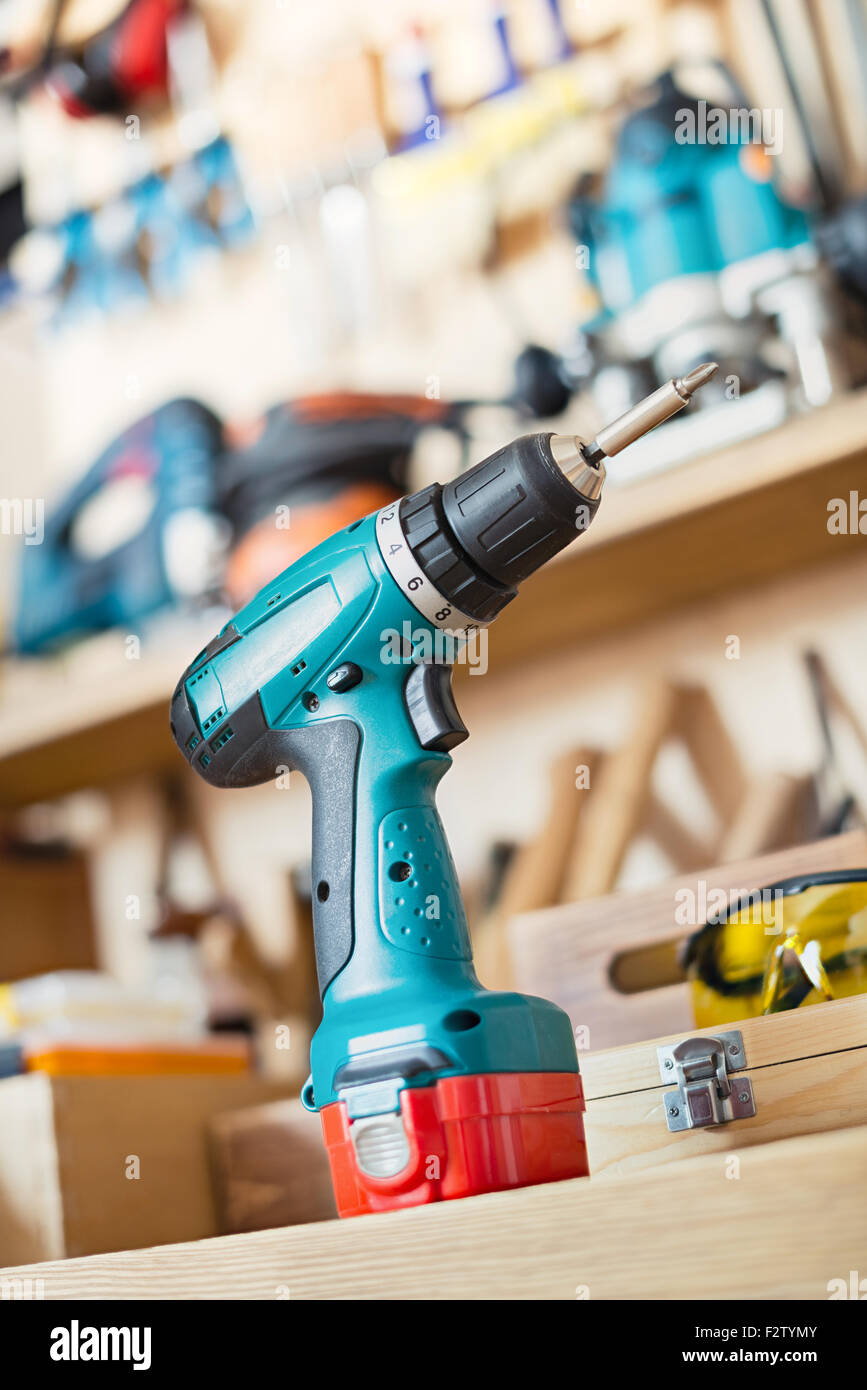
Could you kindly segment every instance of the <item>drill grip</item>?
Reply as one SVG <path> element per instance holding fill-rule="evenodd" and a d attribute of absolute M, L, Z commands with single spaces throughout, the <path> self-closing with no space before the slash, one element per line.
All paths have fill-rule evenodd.
<path fill-rule="evenodd" d="M 355 863 L 357 774 L 361 735 L 358 725 L 349 717 L 319 721 L 293 729 L 266 729 L 254 743 L 240 767 L 237 785 L 270 780 L 285 769 L 301 772 L 310 786 L 313 810 L 312 899 L 315 950 L 320 996 L 350 959 L 355 941 L 353 876 Z"/>
<path fill-rule="evenodd" d="M 413 957 L 427 957 L 435 973 L 447 962 L 469 963 L 471 950 L 454 867 L 434 801 L 434 787 L 451 761 L 446 755 L 425 753 L 403 762 L 392 749 L 373 758 L 372 739 L 363 737 L 355 720 L 345 717 L 318 721 L 293 730 L 270 729 L 255 750 L 260 770 L 266 762 L 271 776 L 284 766 L 301 772 L 310 785 L 313 810 L 312 902 L 315 950 L 320 996 L 343 971 L 342 989 L 354 991 L 363 976 L 365 989 L 373 978 L 401 978 Z"/>
<path fill-rule="evenodd" d="M 389 757 L 387 790 L 363 775 L 361 728 L 349 717 L 319 721 L 291 730 L 271 729 L 256 745 L 255 756 L 261 775 L 267 767 L 271 776 L 285 766 L 301 772 L 310 785 L 313 811 L 312 904 L 317 975 L 321 997 L 349 963 L 361 940 L 362 960 L 357 963 L 363 974 L 392 973 L 387 959 L 427 956 L 435 973 L 445 962 L 470 963 L 471 949 L 454 867 L 433 798 L 434 786 L 451 761 L 446 756 L 426 754 L 403 765 Z M 361 902 L 356 900 L 356 875 L 362 880 Z"/>

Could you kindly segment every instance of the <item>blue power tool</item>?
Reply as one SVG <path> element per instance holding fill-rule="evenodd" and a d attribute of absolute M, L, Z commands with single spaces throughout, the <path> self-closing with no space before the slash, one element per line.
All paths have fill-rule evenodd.
<path fill-rule="evenodd" d="M 221 530 L 228 530 L 216 512 L 216 472 L 223 445 L 222 423 L 205 405 L 188 398 L 170 401 L 130 427 L 104 451 L 74 488 L 46 515 L 42 543 L 23 546 L 14 645 L 21 654 L 35 654 L 82 635 L 117 626 L 134 629 L 143 619 L 183 597 L 194 599 L 206 593 L 213 581 L 212 558 Z M 118 484 L 136 492 L 146 510 L 145 519 L 133 535 L 96 553 L 84 553 L 77 541 L 77 524 L 86 507 L 109 488 Z"/>
<path fill-rule="evenodd" d="M 268 584 L 191 663 L 176 688 L 171 705 L 172 737 L 195 771 L 215 787 L 259 785 L 298 768 L 310 783 L 313 802 L 313 922 L 323 1018 L 313 1040 L 305 1104 L 320 1111 L 341 1215 L 352 1215 L 586 1173 L 577 1056 L 569 1018 L 544 999 L 484 989 L 474 973 L 470 941 L 454 868 L 435 803 L 436 786 L 450 766 L 450 750 L 467 738 L 451 690 L 452 662 L 464 643 L 515 598 L 519 584 L 587 528 L 598 510 L 606 459 L 681 408 L 715 370 L 711 363 L 680 381 L 670 382 L 588 444 L 569 436 L 525 435 L 443 487 L 436 483 L 340 530 Z"/>
<path fill-rule="evenodd" d="M 757 140 L 762 132 L 749 124 L 749 105 L 725 73 L 732 112 L 683 91 L 676 70 L 663 73 L 641 104 L 623 122 L 603 188 L 594 192 L 591 180 L 583 179 L 569 207 L 575 241 L 585 250 L 587 280 L 598 296 L 599 312 L 582 326 L 596 372 L 603 365 L 637 364 L 635 374 L 646 385 L 686 371 L 709 356 L 721 363 L 720 382 L 734 372 L 745 390 L 776 374 L 763 363 L 762 344 L 771 326 L 768 318 L 755 312 L 756 297 L 768 286 L 815 270 L 818 259 L 804 212 L 783 202 L 772 179 L 773 158 Z"/>

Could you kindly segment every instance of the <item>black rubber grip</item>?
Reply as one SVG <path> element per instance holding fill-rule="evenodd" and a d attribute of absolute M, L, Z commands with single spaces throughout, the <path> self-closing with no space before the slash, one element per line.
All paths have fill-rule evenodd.
<path fill-rule="evenodd" d="M 270 728 L 265 718 L 258 694 L 254 694 L 218 726 L 210 739 L 201 737 L 185 689 L 186 672 L 173 695 L 170 724 L 176 743 L 197 772 L 214 787 L 235 788 L 259 785 L 277 777 L 283 768 L 300 771 L 310 785 L 313 813 L 312 909 L 317 973 L 321 995 L 350 959 L 354 944 L 355 801 L 361 734 L 358 725 L 348 717 L 321 720 L 295 729 Z M 207 650 L 215 650 L 219 641 L 238 640 L 224 633 Z"/>
<path fill-rule="evenodd" d="M 442 489 L 442 506 L 450 529 L 464 555 L 481 571 L 498 584 L 511 590 L 572 541 L 591 522 L 599 501 L 588 501 L 578 493 L 554 461 L 549 444 L 551 434 L 532 434 L 519 438 L 455 479 Z"/>
<path fill-rule="evenodd" d="M 295 730 L 267 729 L 236 768 L 239 785 L 259 784 L 267 777 L 274 777 L 281 765 L 300 771 L 310 785 L 313 813 L 312 907 L 317 977 L 321 996 L 350 958 L 354 943 L 355 795 L 361 735 L 357 724 L 347 717 L 313 723 Z"/>

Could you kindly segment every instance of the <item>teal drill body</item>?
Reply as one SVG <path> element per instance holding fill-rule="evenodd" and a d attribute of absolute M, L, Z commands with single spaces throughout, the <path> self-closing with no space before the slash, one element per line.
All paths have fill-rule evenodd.
<path fill-rule="evenodd" d="M 465 642 L 516 597 L 519 585 L 590 525 L 599 505 L 607 458 L 684 406 L 716 368 L 708 363 L 652 394 L 588 444 L 572 436 L 524 435 L 444 485 L 433 484 L 338 532 L 275 579 L 197 656 L 176 687 L 172 702 L 172 736 L 194 769 L 215 786 L 238 787 L 271 782 L 297 768 L 310 783 L 313 808 L 312 902 L 315 949 L 323 1014 L 311 1045 L 311 1076 L 302 1092 L 306 1106 L 320 1111 L 338 1212 L 345 1217 L 588 1174 L 581 1087 L 572 1023 L 559 1007 L 538 997 L 485 989 L 475 974 L 467 923 L 434 795 L 454 746 L 467 737 L 451 692 L 452 663 Z"/>
<path fill-rule="evenodd" d="M 311 783 L 314 811 L 312 892 L 322 1017 L 311 1046 L 311 1075 L 302 1099 L 316 1110 L 343 1098 L 352 1117 L 397 1110 L 402 1088 L 424 1086 L 446 1076 L 512 1072 L 577 1072 L 577 1056 L 570 1023 L 564 1011 L 542 999 L 483 989 L 474 971 L 468 930 L 452 859 L 435 804 L 436 787 L 452 762 L 448 752 L 421 745 L 430 713 L 457 739 L 465 734 L 447 688 L 450 668 L 427 669 L 443 633 L 410 602 L 383 560 L 376 533 L 380 512 L 334 535 L 267 585 L 190 665 L 172 702 L 174 735 L 195 768 L 209 781 L 232 787 L 274 780 L 299 767 Z M 408 697 L 408 682 L 414 675 L 419 697 Z M 421 677 L 434 676 L 425 698 Z"/>

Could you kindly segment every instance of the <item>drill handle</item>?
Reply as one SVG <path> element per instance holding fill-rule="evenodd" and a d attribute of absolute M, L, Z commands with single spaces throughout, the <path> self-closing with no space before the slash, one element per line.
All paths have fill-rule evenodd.
<path fill-rule="evenodd" d="M 347 717 L 317 721 L 293 730 L 271 730 L 268 755 L 274 769 L 285 766 L 299 770 L 310 784 L 313 812 L 312 901 L 316 963 L 321 996 L 340 974 L 342 991 L 367 994 L 394 984 L 408 972 L 425 975 L 472 962 L 470 940 L 453 862 L 435 803 L 435 787 L 452 760 L 445 754 L 425 751 L 414 738 L 401 747 L 394 720 L 367 721 L 364 736 L 355 720 Z M 380 745 L 376 734 L 381 727 L 390 737 Z"/>

